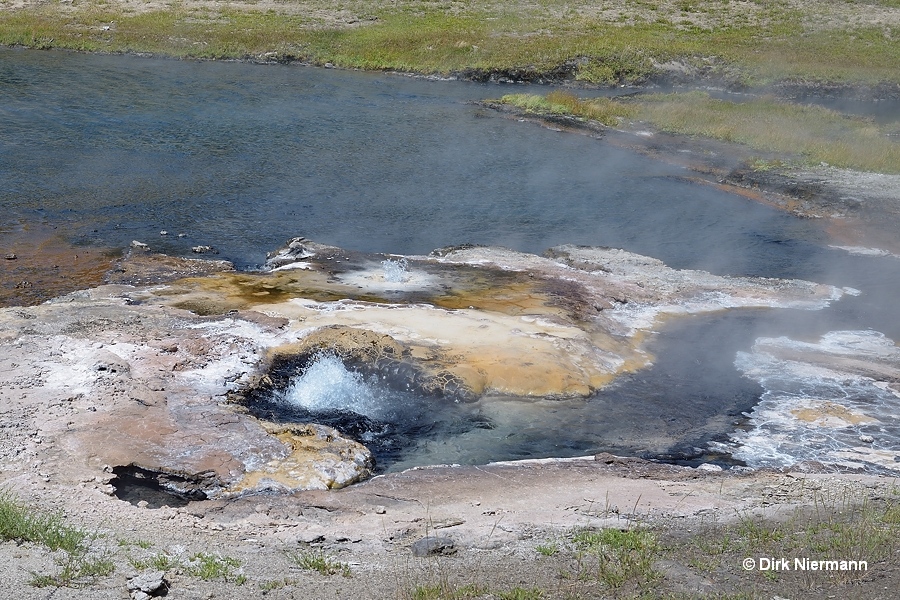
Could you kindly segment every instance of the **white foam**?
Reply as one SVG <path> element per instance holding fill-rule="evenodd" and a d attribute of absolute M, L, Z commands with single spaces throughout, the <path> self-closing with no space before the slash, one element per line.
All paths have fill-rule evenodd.
<path fill-rule="evenodd" d="M 895 254 L 883 249 L 857 246 L 845 246 L 829 245 L 830 248 L 842 250 L 850 254 L 854 255 L 869 256 L 884 257 L 888 256 L 896 258 L 900 258 L 900 255 Z"/>
<path fill-rule="evenodd" d="M 835 331 L 824 334 L 818 342 L 797 341 L 785 337 L 757 339 L 751 352 L 738 352 L 734 365 L 747 376 L 758 381 L 765 390 L 758 404 L 749 415 L 749 430 L 734 433 L 731 445 L 720 445 L 719 450 L 726 450 L 753 467 L 783 467 L 802 461 L 812 461 L 870 469 L 900 471 L 900 393 L 890 386 L 900 373 L 900 349 L 889 338 L 876 331 Z M 873 438 L 872 443 L 859 445 L 862 438 Z"/>
<path fill-rule="evenodd" d="M 334 278 L 344 284 L 354 286 L 365 291 L 375 293 L 417 291 L 432 289 L 440 283 L 440 279 L 420 269 L 410 268 L 407 260 L 403 258 L 396 261 L 388 259 L 378 263 L 372 262 L 363 269 L 336 274 Z"/>

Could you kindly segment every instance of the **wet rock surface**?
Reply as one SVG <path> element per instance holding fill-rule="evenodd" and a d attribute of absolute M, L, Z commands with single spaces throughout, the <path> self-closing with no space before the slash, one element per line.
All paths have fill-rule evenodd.
<path fill-rule="evenodd" d="M 199 492 L 210 498 L 268 490 L 331 489 L 363 479 L 372 471 L 371 457 L 364 447 L 326 428 L 297 424 L 267 425 L 229 401 L 262 384 L 271 387 L 290 376 L 291 357 L 308 357 L 327 350 L 358 370 L 391 375 L 397 384 L 414 387 L 444 400 L 468 400 L 489 392 L 538 397 L 584 396 L 620 374 L 648 364 L 637 334 L 653 326 L 658 317 L 742 307 L 790 306 L 814 309 L 841 296 L 840 290 L 807 282 L 723 277 L 670 269 L 658 261 L 619 250 L 570 247 L 554 248 L 546 258 L 495 248 L 468 247 L 446 250 L 433 257 L 409 257 L 401 281 L 386 280 L 382 256 L 356 255 L 296 238 L 279 254 L 277 271 L 258 274 L 223 271 L 228 265 L 138 257 L 124 267 L 139 281 L 161 281 L 177 273 L 212 273 L 145 287 L 116 284 L 73 293 L 40 306 L 0 309 L 0 396 L 11 428 L 4 428 L 0 457 L 13 470 L 39 460 L 46 478 L 72 482 L 98 477 L 109 486 L 110 469 L 135 467 L 166 476 L 156 482 L 187 497 Z"/>

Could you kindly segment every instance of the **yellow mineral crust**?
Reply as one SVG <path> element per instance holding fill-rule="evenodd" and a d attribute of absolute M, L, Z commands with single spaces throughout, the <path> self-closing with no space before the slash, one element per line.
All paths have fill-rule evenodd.
<path fill-rule="evenodd" d="M 319 489 L 338 489 L 369 477 L 373 466 L 372 454 L 363 445 L 342 436 L 332 428 L 316 424 L 284 424 L 262 423 L 267 432 L 281 441 L 286 446 L 286 455 L 269 461 L 257 470 L 248 471 L 238 483 L 226 491 L 227 495 L 271 489 L 282 491 Z"/>

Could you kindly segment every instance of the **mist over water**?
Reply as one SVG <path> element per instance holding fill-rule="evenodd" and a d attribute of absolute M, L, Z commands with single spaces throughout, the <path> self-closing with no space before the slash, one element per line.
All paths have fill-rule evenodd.
<path fill-rule="evenodd" d="M 435 408 L 434 400 L 393 394 L 327 360 L 295 383 L 286 397 L 301 414 L 339 417 L 342 410 L 379 424 L 369 435 L 387 442 L 394 465 L 584 454 L 600 450 L 685 458 L 702 455 L 710 440 L 727 440 L 768 389 L 735 368 L 737 352 L 749 352 L 759 336 L 814 340 L 834 330 L 872 330 L 900 340 L 900 258 L 858 254 L 835 247 L 818 221 L 798 218 L 682 178 L 686 171 L 583 136 L 567 134 L 503 118 L 469 102 L 529 88 L 420 80 L 381 74 L 328 71 L 300 67 L 178 61 L 0 49 L 0 203 L 6 224 L 41 222 L 58 227 L 77 243 L 124 248 L 136 239 L 161 252 L 189 256 L 191 246 L 210 245 L 242 269 L 257 266 L 289 237 L 300 236 L 354 250 L 419 255 L 438 247 L 463 243 L 500 245 L 535 254 L 562 243 L 617 247 L 661 259 L 672 267 L 708 270 L 720 274 L 799 278 L 861 290 L 821 311 L 747 311 L 687 319 L 669 325 L 650 340 L 657 364 L 588 399 L 558 402 L 487 398 L 472 406 Z M 385 282 L 412 276 L 393 260 L 380 265 Z"/>

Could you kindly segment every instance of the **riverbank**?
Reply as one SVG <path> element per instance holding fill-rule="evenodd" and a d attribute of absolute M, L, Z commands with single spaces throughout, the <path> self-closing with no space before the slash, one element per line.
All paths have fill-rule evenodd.
<path fill-rule="evenodd" d="M 809 0 L 654 2 L 620 0 L 604 3 L 551 1 L 538 4 L 483 1 L 473 3 L 400 1 L 388 4 L 371 2 L 213 2 L 194 0 L 172 4 L 159 1 L 65 2 L 50 5 L 31 0 L 5 0 L 0 6 L 0 44 L 101 52 L 149 53 L 184 58 L 240 59 L 267 62 L 301 61 L 322 66 L 395 71 L 477 80 L 556 83 L 567 82 L 583 85 L 641 85 L 653 82 L 711 81 L 738 88 L 788 84 L 794 89 L 823 87 L 830 90 L 863 86 L 874 96 L 898 95 L 900 54 L 895 40 L 900 31 L 900 8 L 894 0 L 879 0 L 865 3 L 813 2 Z"/>

